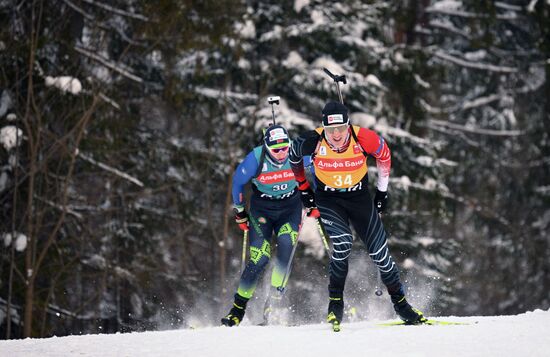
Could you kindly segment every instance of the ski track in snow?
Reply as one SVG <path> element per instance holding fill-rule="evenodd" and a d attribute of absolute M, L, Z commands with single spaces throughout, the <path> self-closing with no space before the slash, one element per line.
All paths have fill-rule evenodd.
<path fill-rule="evenodd" d="M 342 324 L 342 331 L 338 333 L 332 332 L 328 324 L 306 325 L 293 327 L 275 326 L 243 326 L 235 328 L 219 327 L 207 327 L 198 329 L 103 335 L 91 335 L 0 341 L 0 356 L 165 356 L 194 356 L 209 357 L 254 355 L 263 357 L 314 356 L 405 356 L 409 357 L 432 356 L 520 356 L 541 357 L 550 355 L 550 339 L 547 334 L 550 329 L 550 311 L 537 311 L 511 316 L 455 317 L 438 317 L 439 320 L 470 323 L 466 325 L 434 326 L 380 326 L 381 321 L 371 321 Z"/>

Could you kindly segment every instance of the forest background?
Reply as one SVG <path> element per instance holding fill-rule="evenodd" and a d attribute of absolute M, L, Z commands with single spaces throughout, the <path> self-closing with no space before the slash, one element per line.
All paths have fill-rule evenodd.
<path fill-rule="evenodd" d="M 232 220 L 230 195 L 231 175 L 238 162 L 256 145 L 272 114 L 266 97 L 280 95 L 282 103 L 275 108 L 278 122 L 288 127 L 293 137 L 319 125 L 323 104 L 338 97 L 323 67 L 348 78 L 342 90 L 353 123 L 374 129 L 386 139 L 392 152 L 389 211 L 383 218 L 393 255 L 399 263 L 412 301 L 428 315 L 475 315 L 512 314 L 550 306 L 550 101 L 550 0 L 403 1 L 241 0 L 116 0 L 108 2 L 96 0 L 0 0 L 0 336 L 10 338 L 192 327 L 197 324 L 216 325 L 229 307 L 239 274 L 242 236 Z M 320 322 L 326 309 L 326 257 L 316 231 L 305 225 L 286 297 L 299 323 Z M 391 315 L 390 299 L 372 294 L 379 282 L 362 244 L 355 245 L 345 298 L 360 319 Z M 263 304 L 265 284 L 259 287 L 249 317 L 253 320 Z M 370 179 L 377 177 L 371 161 Z"/>

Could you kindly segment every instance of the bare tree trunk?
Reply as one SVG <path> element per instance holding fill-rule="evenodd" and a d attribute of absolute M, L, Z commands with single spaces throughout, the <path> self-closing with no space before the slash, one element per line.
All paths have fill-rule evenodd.
<path fill-rule="evenodd" d="M 32 322 L 34 302 L 34 282 L 27 279 L 27 283 L 25 293 L 25 299 L 24 322 L 24 338 L 32 337 Z"/>
<path fill-rule="evenodd" d="M 17 206 L 18 200 L 19 170 L 19 147 L 20 143 L 19 132 L 20 131 L 16 130 L 16 137 L 14 179 L 14 186 L 12 206 L 12 218 L 11 222 L 12 242 L 15 239 L 16 232 Z M 8 292 L 6 312 L 6 339 L 10 339 L 11 335 L 11 304 L 13 284 L 13 274 L 15 267 L 15 244 L 12 243 L 10 254 L 10 266 L 8 288 Z"/>
<path fill-rule="evenodd" d="M 228 229 L 228 221 L 226 213 L 224 209 L 223 231 L 222 234 L 222 243 L 220 247 L 220 297 L 219 301 L 223 301 L 225 294 L 227 290 L 225 285 L 226 273 L 226 249 Z M 227 135 L 228 132 L 227 113 L 227 75 L 225 78 L 224 105 L 224 131 Z M 228 138 L 226 134 L 224 137 L 224 146 L 225 152 L 231 155 L 228 149 L 227 144 Z M 230 188 L 228 187 L 228 193 L 226 194 L 226 198 L 224 208 L 227 208 L 228 201 L 228 197 Z M 231 175 L 229 175 L 228 182 L 228 186 L 230 185 L 231 179 Z"/>
<path fill-rule="evenodd" d="M 546 24 L 542 26 L 542 31 L 544 40 L 542 46 L 542 50 L 543 54 L 546 58 L 545 71 L 545 75 L 546 79 L 544 85 L 544 91 L 546 100 L 545 103 L 545 110 L 543 115 L 544 125 L 548 134 L 550 131 L 550 65 L 550 25 L 547 20 L 550 15 L 550 3 L 547 2 L 540 11 L 542 20 L 541 22 Z"/>
<path fill-rule="evenodd" d="M 26 272 L 25 306 L 24 317 L 24 337 L 32 337 L 32 330 L 33 314 L 35 302 L 35 281 L 42 264 L 48 252 L 50 247 L 54 242 L 60 229 L 65 221 L 65 217 L 67 212 L 66 207 L 68 202 L 69 192 L 69 187 L 74 169 L 79 145 L 83 137 L 86 128 L 98 103 L 98 97 L 94 96 L 91 106 L 75 125 L 76 131 L 73 147 L 71 148 L 70 159 L 68 166 L 68 172 L 65 178 L 64 186 L 61 191 L 60 196 L 62 211 L 54 227 L 48 236 L 40 250 L 38 252 L 37 240 L 38 230 L 33 230 L 35 216 L 33 200 L 34 180 L 37 170 L 36 158 L 39 145 L 35 145 L 33 152 L 30 166 L 28 202 L 27 209 L 27 214 L 29 238 L 30 243 L 26 250 L 25 262 Z M 37 143 L 39 140 L 40 130 L 37 130 Z"/>
<path fill-rule="evenodd" d="M 14 244 L 12 243 L 10 255 L 10 269 L 9 273 L 8 292 L 7 302 L 6 309 L 6 339 L 10 339 L 11 335 L 11 303 L 13 283 L 14 258 Z M 12 233 L 12 240 L 13 242 L 14 233 Z M 11 231 L 14 232 L 14 230 Z"/>
<path fill-rule="evenodd" d="M 42 311 L 42 322 L 40 330 L 40 336 L 46 336 L 47 332 L 46 330 L 48 317 L 48 308 L 51 300 L 54 295 L 55 289 L 60 278 L 68 269 L 72 267 L 77 260 L 76 258 L 70 261 L 65 265 L 58 269 L 51 280 L 51 282 L 47 297 L 45 299 Z"/>
<path fill-rule="evenodd" d="M 34 302 L 34 282 L 30 278 L 32 274 L 34 246 L 35 246 L 35 237 L 33 233 L 33 206 L 34 184 L 37 164 L 36 162 L 40 129 L 40 124 L 36 129 L 36 139 L 34 136 L 31 123 L 31 108 L 33 100 L 33 78 L 36 44 L 36 40 L 39 31 L 35 26 L 36 17 L 35 16 L 35 7 L 36 1 L 33 1 L 32 8 L 29 54 L 28 71 L 28 79 L 26 107 L 26 111 L 24 119 L 24 123 L 26 127 L 30 153 L 26 216 L 27 224 L 27 248 L 25 252 L 25 291 L 24 326 L 23 337 L 31 337 L 32 329 L 32 321 Z"/>
<path fill-rule="evenodd" d="M 225 204 L 224 206 L 223 233 L 220 257 L 220 278 L 221 284 L 220 297 L 220 301 L 222 301 L 227 291 L 226 283 L 227 249 L 227 244 L 229 232 L 229 217 L 227 214 L 227 210 L 232 204 L 232 175 L 228 175 L 226 190 Z M 224 95 L 225 95 L 224 102 L 224 131 L 226 134 L 224 143 L 225 151 L 229 156 L 229 166 L 231 170 L 234 168 L 235 162 L 235 156 L 231 149 L 229 137 L 230 139 L 229 115 L 228 111 L 227 88 L 230 79 L 229 79 L 227 75 L 225 81 L 226 83 Z"/>
<path fill-rule="evenodd" d="M 221 283 L 220 302 L 224 298 L 227 291 L 226 284 L 225 286 L 226 266 L 227 238 L 229 234 L 229 218 L 224 209 L 223 231 L 222 242 L 220 257 L 220 279 Z M 231 206 L 232 179 L 231 175 L 228 176 L 225 204 L 224 207 L 227 208 Z M 231 166 L 233 166 L 233 157 L 231 154 Z"/>

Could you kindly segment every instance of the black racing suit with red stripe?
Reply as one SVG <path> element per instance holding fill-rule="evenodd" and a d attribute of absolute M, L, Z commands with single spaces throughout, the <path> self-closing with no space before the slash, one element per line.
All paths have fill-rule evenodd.
<path fill-rule="evenodd" d="M 403 295 L 403 290 L 399 275 L 399 271 L 389 252 L 386 234 L 382 222 L 367 188 L 368 179 L 366 173 L 359 183 L 348 189 L 339 189 L 327 186 L 324 182 L 320 181 L 316 171 L 315 180 L 316 185 L 315 196 L 315 201 L 321 215 L 321 219 L 332 243 L 332 252 L 329 268 L 330 279 L 328 288 L 331 299 L 343 297 L 343 293 L 348 269 L 348 261 L 351 251 L 353 239 L 350 222 L 360 239 L 365 245 L 372 260 L 378 268 L 383 282 L 386 286 L 390 295 Z M 360 144 L 364 153 L 373 156 L 377 161 L 379 176 L 378 188 L 386 190 L 391 164 L 391 154 L 384 140 L 371 130 L 355 127 L 359 130 L 350 140 L 350 145 Z M 306 181 L 303 160 L 304 156 L 313 155 L 312 162 L 318 159 L 316 151 L 320 142 L 324 137 L 323 132 L 309 131 L 294 140 L 290 156 L 291 167 L 298 182 L 302 184 Z"/>

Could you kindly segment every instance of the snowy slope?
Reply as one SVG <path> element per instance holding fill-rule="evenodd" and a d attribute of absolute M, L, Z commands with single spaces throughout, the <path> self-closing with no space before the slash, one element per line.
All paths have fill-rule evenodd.
<path fill-rule="evenodd" d="M 334 334 L 326 324 L 291 327 L 273 326 L 269 327 L 243 326 L 237 328 L 215 327 L 191 330 L 181 330 L 124 334 L 75 336 L 56 338 L 0 341 L 0 356 L 172 356 L 199 356 L 203 357 L 250 356 L 266 357 L 311 356 L 340 356 L 344 357 L 359 356 L 526 356 L 550 356 L 550 311 L 538 310 L 515 316 L 473 317 L 447 317 L 440 320 L 470 323 L 466 325 L 438 326 L 379 326 L 380 321 L 373 321 L 344 324 L 342 332 Z"/>

